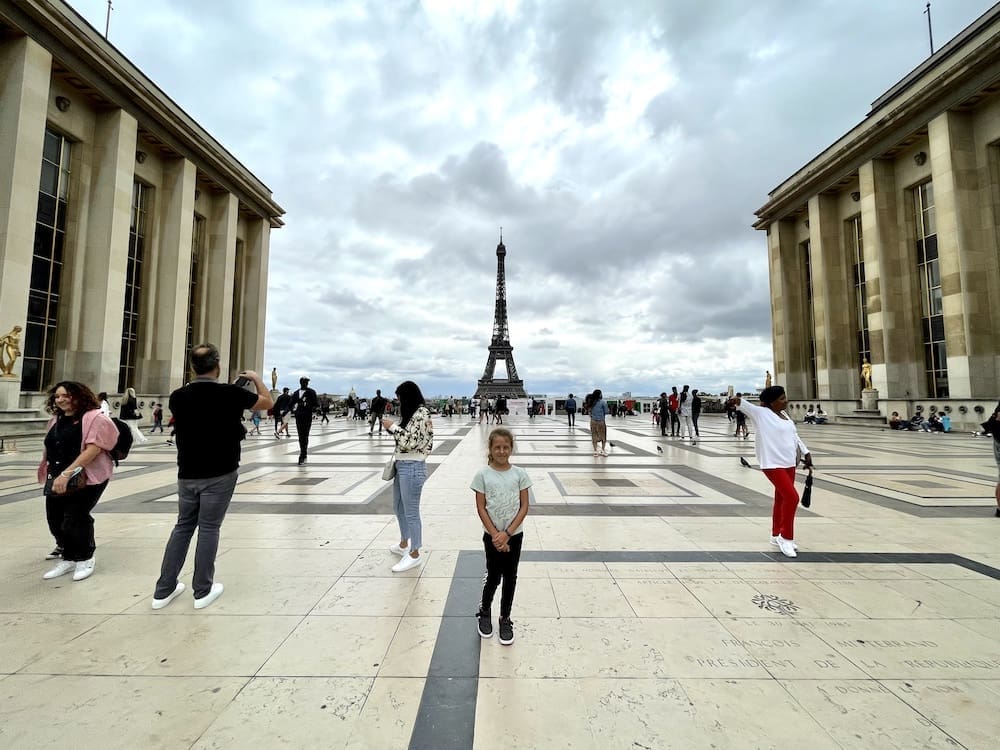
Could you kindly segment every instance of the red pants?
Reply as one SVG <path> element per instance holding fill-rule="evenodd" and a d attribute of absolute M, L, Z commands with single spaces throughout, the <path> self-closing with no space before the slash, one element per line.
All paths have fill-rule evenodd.
<path fill-rule="evenodd" d="M 779 468 L 763 469 L 763 472 L 775 487 L 774 503 L 772 519 L 772 536 L 779 535 L 788 540 L 794 540 L 794 519 L 799 500 L 799 496 L 794 484 L 795 478 L 795 466 L 786 468 Z"/>

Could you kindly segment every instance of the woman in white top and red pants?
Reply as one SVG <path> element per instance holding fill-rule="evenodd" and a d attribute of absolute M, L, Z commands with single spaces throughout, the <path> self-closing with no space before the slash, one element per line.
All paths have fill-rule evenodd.
<path fill-rule="evenodd" d="M 782 386 L 771 386 L 762 391 L 759 398 L 762 406 L 757 406 L 737 397 L 730 401 L 738 410 L 750 417 L 756 428 L 755 448 L 759 466 L 775 488 L 771 543 L 776 545 L 786 557 L 796 557 L 797 546 L 794 541 L 794 519 L 799 500 L 799 496 L 794 484 L 796 468 L 800 454 L 805 468 L 812 468 L 811 455 L 797 433 L 794 422 L 784 411 L 788 401 Z"/>

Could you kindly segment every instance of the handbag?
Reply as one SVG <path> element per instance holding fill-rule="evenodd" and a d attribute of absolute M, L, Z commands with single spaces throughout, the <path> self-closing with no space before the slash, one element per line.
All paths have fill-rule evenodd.
<path fill-rule="evenodd" d="M 44 485 L 43 492 L 44 496 L 52 496 L 61 497 L 72 494 L 81 490 L 86 486 L 86 479 L 83 471 L 73 476 L 68 479 L 66 488 L 64 493 L 56 493 L 53 489 L 53 484 L 56 477 L 48 476 Z"/>
<path fill-rule="evenodd" d="M 382 474 L 382 480 L 387 481 L 392 480 L 397 474 L 395 457 L 393 454 L 388 460 L 384 466 Z"/>
<path fill-rule="evenodd" d="M 805 486 L 801 496 L 801 503 L 804 508 L 809 508 L 811 504 L 811 499 L 813 483 L 813 473 L 811 469 L 810 470 L 805 481 Z"/>

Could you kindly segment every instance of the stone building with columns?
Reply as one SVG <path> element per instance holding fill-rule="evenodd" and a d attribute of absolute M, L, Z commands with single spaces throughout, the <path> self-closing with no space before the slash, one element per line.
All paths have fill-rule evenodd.
<path fill-rule="evenodd" d="M 68 5 L 60 0 L 0 0 L 0 334 L 20 325 L 22 354 L 11 377 L 0 377 L 0 411 L 37 410 L 45 390 L 59 379 L 80 380 L 98 391 L 121 394 L 128 386 L 157 400 L 185 382 L 187 351 L 204 339 L 220 345 L 225 376 L 247 367 L 262 369 L 270 230 L 282 226 L 282 210 L 267 187 Z"/>
<path fill-rule="evenodd" d="M 877 99 L 862 122 L 775 188 L 757 214 L 756 228 L 766 232 L 770 272 L 775 382 L 785 385 L 794 409 L 818 402 L 838 421 L 883 423 L 893 410 L 907 417 L 934 409 L 949 412 L 954 426 L 966 428 L 983 421 L 1000 396 L 1000 65 L 1000 5 L 996 5 Z M 863 360 L 870 360 L 872 388 L 866 390 L 860 375 Z"/>

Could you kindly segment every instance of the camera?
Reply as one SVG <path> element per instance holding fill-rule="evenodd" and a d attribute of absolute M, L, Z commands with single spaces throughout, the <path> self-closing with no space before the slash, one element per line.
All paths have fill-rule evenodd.
<path fill-rule="evenodd" d="M 256 393 L 256 388 L 252 380 L 245 376 L 241 375 L 235 379 L 233 384 L 248 391 Z"/>

